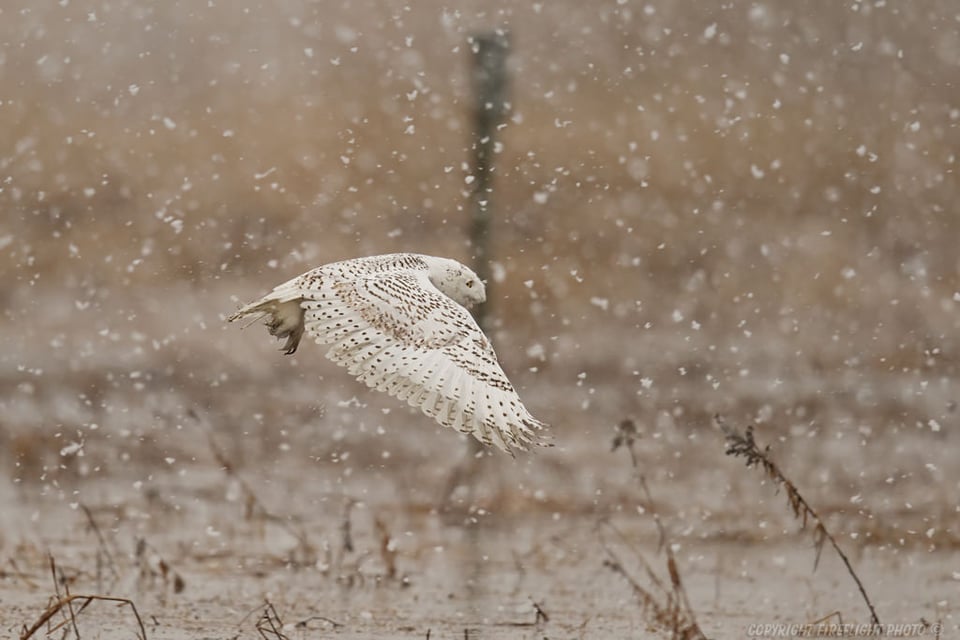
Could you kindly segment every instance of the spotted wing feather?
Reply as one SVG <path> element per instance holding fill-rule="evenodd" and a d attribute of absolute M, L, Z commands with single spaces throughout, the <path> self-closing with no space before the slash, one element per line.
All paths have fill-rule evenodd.
<path fill-rule="evenodd" d="M 377 274 L 367 277 L 329 283 L 317 289 L 302 291 L 305 334 L 321 344 L 328 345 L 327 357 L 369 386 L 406 401 L 443 425 L 474 436 L 485 444 L 492 444 L 502 449 L 523 448 L 537 440 L 537 432 L 545 426 L 529 414 L 498 363 L 494 350 L 468 311 L 438 291 L 423 272 L 412 271 L 396 274 Z"/>
<path fill-rule="evenodd" d="M 468 311 L 438 290 L 430 280 L 424 259 L 412 254 L 394 254 L 334 263 L 320 267 L 280 285 L 269 294 L 235 312 L 230 321 L 251 315 L 263 315 L 271 334 L 286 339 L 285 352 L 294 353 L 303 334 L 328 347 L 327 356 L 365 384 L 409 403 L 442 425 L 474 436 L 482 442 L 508 451 L 541 441 L 538 432 L 545 426 L 527 411 L 499 364 L 493 348 Z"/>

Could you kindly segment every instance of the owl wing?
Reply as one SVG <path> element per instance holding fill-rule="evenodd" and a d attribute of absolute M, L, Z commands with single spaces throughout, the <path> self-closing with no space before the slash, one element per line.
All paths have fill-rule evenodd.
<path fill-rule="evenodd" d="M 405 270 L 400 272 L 378 273 L 341 280 L 334 278 L 315 278 L 312 285 L 300 289 L 304 333 L 320 344 L 329 345 L 327 356 L 365 384 L 396 397 L 421 410 L 440 424 L 474 436 L 485 444 L 493 444 L 506 451 L 516 448 L 524 449 L 539 439 L 537 432 L 546 426 L 527 411 L 499 364 L 493 348 L 468 311 L 435 288 L 423 270 Z"/>

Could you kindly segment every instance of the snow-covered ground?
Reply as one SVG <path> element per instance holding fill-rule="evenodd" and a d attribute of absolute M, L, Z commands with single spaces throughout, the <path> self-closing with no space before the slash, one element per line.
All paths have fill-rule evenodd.
<path fill-rule="evenodd" d="M 669 533 L 698 623 L 710 637 L 742 637 L 754 624 L 811 622 L 839 610 L 844 622 L 870 621 L 853 582 L 828 547 L 814 572 L 813 536 L 794 520 L 784 498 L 758 471 L 724 455 L 725 441 L 711 419 L 717 411 L 732 425 L 757 424 L 757 437 L 817 511 L 851 558 L 884 624 L 943 620 L 945 638 L 958 627 L 956 422 L 946 402 L 956 388 L 942 378 L 930 384 L 908 373 L 845 376 L 829 371 L 780 380 L 741 375 L 717 388 L 673 371 L 669 331 L 646 362 L 652 383 L 616 372 L 569 376 L 563 367 L 516 373 L 527 405 L 552 424 L 556 446 L 513 458 L 500 454 L 471 461 L 462 437 L 357 384 L 307 343 L 294 358 L 282 356 L 262 328 L 220 327 L 218 300 L 179 291 L 142 329 L 147 336 L 177 335 L 166 347 L 125 335 L 82 367 L 70 365 L 74 348 L 49 349 L 26 370 L 4 373 L 0 591 L 4 627 L 12 632 L 38 618 L 52 592 L 48 554 L 53 555 L 75 592 L 131 597 L 145 618 L 150 637 L 254 637 L 266 598 L 287 625 L 322 615 L 344 626 L 334 629 L 321 618 L 287 630 L 291 638 L 333 634 L 344 637 L 449 637 L 470 629 L 481 637 L 630 637 L 644 633 L 650 622 L 625 581 L 606 567 L 600 529 L 610 522 L 668 580 L 656 529 L 625 450 L 610 451 L 617 423 L 628 415 L 638 422 L 637 459 Z M 101 601 L 79 616 L 80 627 L 105 638 L 130 636 L 130 613 Z M 534 615 L 534 601 L 551 617 L 533 628 Z M 34 347 L 10 345 L 26 361 Z M 174 573 L 183 579 L 184 590 L 174 594 Z M 649 586 L 638 564 L 629 571 Z M 77 344 L 95 338 L 76 330 Z M 633 550 L 617 550 L 630 563 Z M 139 539 L 150 551 L 136 554 Z"/>

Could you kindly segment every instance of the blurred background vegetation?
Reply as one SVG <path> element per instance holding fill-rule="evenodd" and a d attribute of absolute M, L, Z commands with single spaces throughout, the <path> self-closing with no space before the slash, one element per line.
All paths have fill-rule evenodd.
<path fill-rule="evenodd" d="M 178 410 L 197 404 L 218 412 L 228 380 L 279 387 L 258 399 L 291 400 L 290 365 L 261 334 L 221 331 L 220 322 L 240 302 L 317 264 L 368 254 L 408 250 L 471 260 L 466 233 L 470 135 L 469 34 L 503 27 L 511 32 L 512 106 L 496 161 L 494 338 L 534 414 L 556 423 L 559 435 L 604 434 L 625 414 L 674 417 L 685 409 L 699 425 L 715 410 L 746 404 L 752 417 L 794 415 L 793 395 L 816 405 L 847 397 L 852 412 L 882 410 L 877 429 L 948 420 L 956 388 L 960 286 L 957 150 L 960 146 L 960 14 L 954 2 L 677 0 L 400 2 L 391 0 L 231 2 L 62 0 L 53 4 L 11 0 L 0 6 L 0 346 L 8 432 L 42 423 L 57 428 L 88 423 L 114 405 L 103 396 L 146 385 L 154 405 L 167 394 L 194 396 L 169 401 Z M 342 396 L 357 392 L 315 353 L 300 353 L 293 366 L 303 380 L 302 408 L 316 403 L 317 375 L 337 381 Z M 56 379 L 68 380 L 71 410 L 39 398 Z M 572 425 L 570 409 L 589 411 L 585 424 Z"/>

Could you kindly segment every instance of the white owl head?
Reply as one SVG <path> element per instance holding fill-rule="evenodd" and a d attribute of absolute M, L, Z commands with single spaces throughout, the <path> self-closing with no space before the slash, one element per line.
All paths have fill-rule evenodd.
<path fill-rule="evenodd" d="M 429 267 L 429 279 L 440 291 L 461 305 L 468 308 L 485 301 L 485 288 L 483 283 L 473 271 L 467 267 L 454 260 L 429 256 L 423 256 Z"/>

